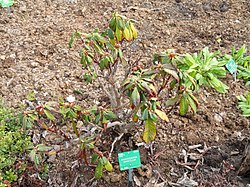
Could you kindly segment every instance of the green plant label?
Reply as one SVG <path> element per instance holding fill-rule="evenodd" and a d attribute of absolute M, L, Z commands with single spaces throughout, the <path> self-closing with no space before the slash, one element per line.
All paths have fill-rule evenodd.
<path fill-rule="evenodd" d="M 231 59 L 227 62 L 226 67 L 231 74 L 235 74 L 237 70 L 237 65 L 233 59 Z"/>
<path fill-rule="evenodd" d="M 118 154 L 118 159 L 120 167 L 120 170 L 125 170 L 141 167 L 140 153 L 139 150 L 134 150 L 132 151 L 125 152 L 119 153 Z"/>
<path fill-rule="evenodd" d="M 13 5 L 14 1 L 12 0 L 0 0 L 0 4 L 1 3 L 3 8 L 9 7 Z"/>

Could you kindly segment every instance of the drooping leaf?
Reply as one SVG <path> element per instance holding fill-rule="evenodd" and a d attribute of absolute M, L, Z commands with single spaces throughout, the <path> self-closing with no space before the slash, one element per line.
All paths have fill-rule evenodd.
<path fill-rule="evenodd" d="M 147 108 L 143 110 L 145 111 L 142 112 L 142 117 L 141 115 L 142 120 L 147 120 L 148 118 L 149 113 Z"/>
<path fill-rule="evenodd" d="M 95 177 L 96 179 L 100 179 L 102 177 L 103 171 L 103 164 L 101 160 L 102 159 L 100 159 L 95 169 Z"/>
<path fill-rule="evenodd" d="M 123 20 L 123 18 L 122 20 L 119 16 L 117 20 L 117 25 L 119 29 L 119 30 L 123 31 L 125 28 L 125 24 Z"/>
<path fill-rule="evenodd" d="M 113 40 L 115 37 L 113 31 L 110 29 L 107 30 L 108 34 L 108 37 Z"/>
<path fill-rule="evenodd" d="M 114 31 L 115 31 L 116 25 L 116 18 L 114 17 L 110 20 L 109 25 L 109 27 Z"/>
<path fill-rule="evenodd" d="M 183 116 L 188 112 L 188 103 L 187 98 L 185 93 L 183 93 L 183 94 L 180 101 L 180 115 Z"/>
<path fill-rule="evenodd" d="M 136 28 L 135 28 L 133 23 L 131 21 L 130 23 L 130 28 L 132 32 L 133 38 L 136 39 L 138 34 L 137 33 L 137 32 Z"/>
<path fill-rule="evenodd" d="M 171 106 L 177 103 L 180 99 L 180 95 L 177 95 L 177 96 L 166 101 L 165 104 L 167 107 L 170 106 Z"/>
<path fill-rule="evenodd" d="M 111 172 L 113 169 L 112 165 L 106 157 L 102 157 L 103 163 L 104 166 L 107 171 Z"/>
<path fill-rule="evenodd" d="M 167 73 L 171 75 L 178 81 L 179 81 L 179 77 L 176 71 L 170 69 L 164 68 L 163 70 Z"/>
<path fill-rule="evenodd" d="M 140 103 L 140 95 L 138 91 L 137 87 L 135 87 L 131 95 L 132 103 L 136 106 L 138 106 Z"/>
<path fill-rule="evenodd" d="M 94 123 L 97 124 L 98 124 L 101 119 L 102 116 L 101 111 L 95 118 Z"/>
<path fill-rule="evenodd" d="M 155 139 L 156 133 L 156 126 L 153 120 L 151 119 L 149 119 L 145 121 L 145 127 L 143 135 L 143 140 L 147 143 L 149 143 Z"/>
<path fill-rule="evenodd" d="M 155 108 L 155 113 L 163 120 L 167 122 L 169 122 L 169 118 L 167 117 L 166 113 L 160 110 L 156 109 Z"/>
<path fill-rule="evenodd" d="M 122 39 L 122 31 L 117 28 L 116 27 L 115 35 L 118 41 L 121 41 Z"/>
<path fill-rule="evenodd" d="M 99 67 L 100 65 L 100 70 L 102 71 L 106 68 L 108 67 L 109 58 L 108 57 L 104 57 L 104 58 L 100 60 L 100 62 Z"/>
<path fill-rule="evenodd" d="M 46 109 L 44 109 L 44 112 L 48 119 L 51 119 L 49 120 L 54 121 L 55 119 L 54 115 L 48 110 Z"/>
<path fill-rule="evenodd" d="M 132 34 L 128 27 L 125 27 L 124 32 L 123 30 L 123 34 L 124 38 L 128 41 L 131 41 L 133 38 Z"/>
<path fill-rule="evenodd" d="M 189 105 L 191 108 L 194 114 L 195 113 L 197 112 L 197 107 L 196 102 L 191 98 L 193 97 L 190 97 L 189 95 L 187 96 Z"/>
<path fill-rule="evenodd" d="M 106 170 L 110 172 L 113 170 L 113 166 L 112 165 L 109 161 L 104 165 Z"/>

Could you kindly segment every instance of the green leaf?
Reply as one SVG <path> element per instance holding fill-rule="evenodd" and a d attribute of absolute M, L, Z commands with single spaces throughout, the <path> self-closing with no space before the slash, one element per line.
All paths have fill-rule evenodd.
<path fill-rule="evenodd" d="M 114 39 L 115 38 L 114 33 L 111 29 L 108 29 L 107 32 L 108 32 L 108 36 L 110 39 Z"/>
<path fill-rule="evenodd" d="M 54 115 L 48 110 L 46 109 L 44 109 L 44 112 L 48 119 L 52 121 L 56 120 L 55 119 Z"/>
<path fill-rule="evenodd" d="M 100 179 L 102 177 L 103 171 L 103 164 L 101 160 L 102 159 L 100 159 L 95 169 L 95 177 L 96 179 Z"/>
<path fill-rule="evenodd" d="M 32 101 L 36 100 L 35 96 L 35 92 L 34 91 L 30 91 L 27 96 L 27 99 L 30 101 Z"/>
<path fill-rule="evenodd" d="M 79 137 L 79 133 L 76 125 L 76 123 L 73 119 L 72 124 L 72 126 L 73 130 L 77 137 Z"/>
<path fill-rule="evenodd" d="M 140 95 L 138 91 L 137 87 L 135 87 L 131 95 L 132 103 L 136 106 L 138 106 L 140 103 Z"/>
<path fill-rule="evenodd" d="M 90 56 L 86 56 L 86 58 L 85 58 L 88 65 L 91 65 L 92 63 L 92 58 Z"/>
<path fill-rule="evenodd" d="M 103 114 L 106 118 L 108 120 L 112 120 L 117 119 L 117 115 L 111 111 L 107 111 L 109 112 L 104 112 Z"/>
<path fill-rule="evenodd" d="M 147 108 L 143 110 L 145 111 L 142 112 L 142 117 L 141 115 L 142 120 L 147 120 L 148 118 L 149 113 Z"/>
<path fill-rule="evenodd" d="M 93 79 L 91 75 L 92 74 L 86 73 L 85 72 L 83 79 L 84 77 L 84 80 L 88 83 L 92 83 Z"/>
<path fill-rule="evenodd" d="M 167 117 L 166 113 L 160 110 L 156 109 L 155 112 L 161 119 L 167 122 L 169 122 L 169 118 Z"/>
<path fill-rule="evenodd" d="M 33 161 L 34 162 L 37 169 L 38 169 L 38 166 L 40 162 L 39 163 L 39 158 L 35 150 L 31 150 L 30 154 L 29 154 L 31 161 Z"/>
<path fill-rule="evenodd" d="M 143 135 L 143 140 L 147 143 L 149 143 L 155 139 L 156 133 L 156 126 L 153 120 L 149 119 L 145 121 L 145 127 Z"/>
<path fill-rule="evenodd" d="M 77 32 L 76 32 L 72 34 L 69 42 L 69 48 L 72 48 L 74 40 L 75 40 L 76 37 L 77 39 L 81 37 L 81 33 Z"/>
<path fill-rule="evenodd" d="M 70 38 L 69 43 L 69 48 L 72 48 L 73 47 L 74 37 L 74 33 L 73 33 Z"/>
<path fill-rule="evenodd" d="M 177 96 L 166 101 L 165 104 L 167 107 L 170 106 L 174 105 L 175 104 L 179 101 L 181 96 L 179 95 L 177 95 Z"/>
<path fill-rule="evenodd" d="M 124 21 L 120 18 L 118 18 L 117 21 L 117 25 L 120 31 L 121 29 L 122 31 L 125 29 L 125 25 Z"/>
<path fill-rule="evenodd" d="M 97 162 L 98 158 L 99 158 L 98 154 L 92 154 L 91 159 L 92 164 L 93 163 Z"/>
<path fill-rule="evenodd" d="M 106 68 L 108 67 L 109 58 L 107 57 L 103 57 L 105 58 L 101 59 L 100 63 L 99 67 L 100 65 L 100 70 L 102 71 Z"/>
<path fill-rule="evenodd" d="M 102 116 L 101 111 L 95 118 L 94 123 L 97 124 L 98 124 L 101 119 Z"/>
<path fill-rule="evenodd" d="M 109 25 L 109 27 L 114 31 L 116 27 L 116 18 L 114 17 L 110 20 Z"/>
<path fill-rule="evenodd" d="M 94 147 L 94 143 L 88 143 L 87 145 L 89 149 L 94 149 L 95 145 Z"/>
<path fill-rule="evenodd" d="M 119 58 L 122 59 L 123 58 L 123 54 L 121 49 L 118 50 Z"/>
<path fill-rule="evenodd" d="M 81 52 L 81 61 L 80 61 L 84 68 L 88 67 L 87 66 L 86 59 L 85 61 L 86 57 L 84 54 L 84 52 Z"/>
<path fill-rule="evenodd" d="M 165 68 L 163 69 L 164 71 L 165 72 L 171 75 L 178 81 L 179 81 L 179 77 L 176 71 L 169 69 Z"/>
<path fill-rule="evenodd" d="M 180 101 L 180 115 L 183 116 L 188 112 L 188 103 L 187 98 L 185 93 L 183 93 L 183 94 Z"/>
<path fill-rule="evenodd" d="M 37 146 L 37 150 L 40 151 L 48 151 L 52 149 L 52 147 L 46 146 L 43 144 L 38 144 Z"/>

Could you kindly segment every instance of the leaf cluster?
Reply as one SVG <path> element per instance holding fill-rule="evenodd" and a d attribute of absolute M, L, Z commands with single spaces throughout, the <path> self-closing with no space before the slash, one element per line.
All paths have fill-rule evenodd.
<path fill-rule="evenodd" d="M 246 95 L 246 97 L 242 96 L 244 95 L 237 96 L 238 102 L 239 100 L 238 106 L 243 112 L 243 116 L 248 117 L 250 117 L 250 93 L 249 91 Z"/>
<path fill-rule="evenodd" d="M 241 78 L 246 82 L 246 86 L 250 85 L 250 56 L 247 55 L 247 48 L 244 44 L 237 52 L 235 48 L 232 49 L 231 54 L 226 54 L 219 60 L 223 62 L 223 63 L 227 63 L 230 59 L 233 59 L 236 63 L 238 65 L 237 70 L 237 78 Z"/>

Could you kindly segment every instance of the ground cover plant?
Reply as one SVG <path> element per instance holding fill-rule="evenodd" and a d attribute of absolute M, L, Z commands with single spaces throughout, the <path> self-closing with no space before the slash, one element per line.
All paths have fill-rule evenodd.
<path fill-rule="evenodd" d="M 32 146 L 31 138 L 27 134 L 22 127 L 22 123 L 21 119 L 14 115 L 13 111 L 7 108 L 1 102 L 0 107 L 0 186 L 2 187 L 6 186 L 10 186 L 11 182 L 16 181 L 18 177 L 21 173 L 25 171 L 26 163 L 29 158 L 23 159 L 28 155 L 29 151 L 29 147 Z"/>
<path fill-rule="evenodd" d="M 249 91 L 246 95 L 246 97 L 245 97 L 242 95 L 238 96 L 237 98 L 239 101 L 238 107 L 242 110 L 243 114 L 243 116 L 249 117 L 250 115 L 250 93 Z"/>

